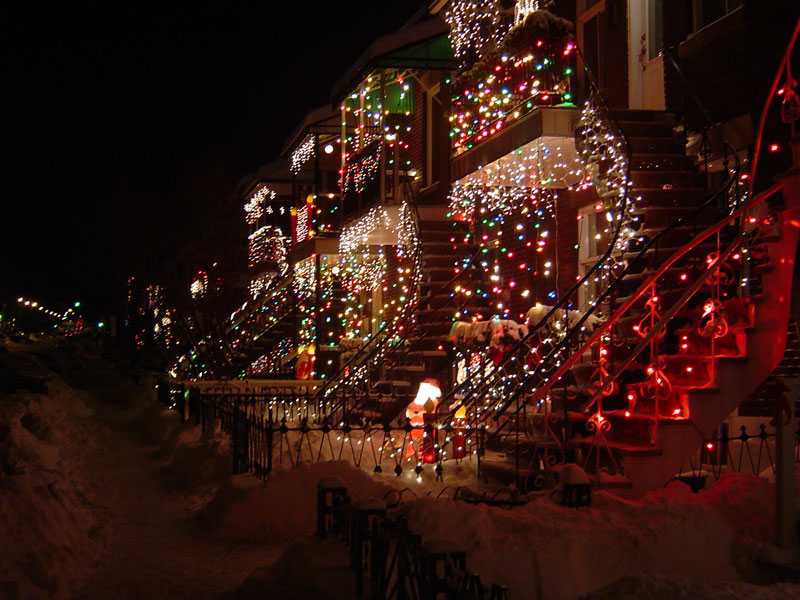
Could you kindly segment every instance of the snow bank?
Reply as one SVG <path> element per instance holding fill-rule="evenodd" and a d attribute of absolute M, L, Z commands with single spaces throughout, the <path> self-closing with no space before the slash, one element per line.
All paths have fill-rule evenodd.
<path fill-rule="evenodd" d="M 595 493 L 591 508 L 568 509 L 539 496 L 526 505 L 511 510 L 423 497 L 398 509 L 408 518 L 412 530 L 426 538 L 449 537 L 459 542 L 467 552 L 469 567 L 480 574 L 484 581 L 501 583 L 509 587 L 512 598 L 573 599 L 626 577 L 642 573 L 679 574 L 700 585 L 742 580 L 742 563 L 752 559 L 753 552 L 745 540 L 767 540 L 772 532 L 770 504 L 773 496 L 769 484 L 755 477 L 734 474 L 723 478 L 707 492 L 693 495 L 685 484 L 675 482 L 639 501 L 627 501 L 605 493 Z"/>
<path fill-rule="evenodd" d="M 199 427 L 182 426 L 174 430 L 173 434 L 162 444 L 162 453 L 166 454 L 167 464 L 163 472 L 170 478 L 172 483 L 184 489 L 198 492 L 215 489 L 227 482 L 232 475 L 232 456 L 228 439 L 218 428 L 208 430 L 201 435 Z"/>
<path fill-rule="evenodd" d="M 68 598 L 79 582 L 77 578 L 99 554 L 104 544 L 104 535 L 85 496 L 87 487 L 82 468 L 82 454 L 91 450 L 93 446 L 85 431 L 76 427 L 75 421 L 86 418 L 90 413 L 80 394 L 57 379 L 49 378 L 47 394 L 15 393 L 0 399 L 0 598 Z"/>
<path fill-rule="evenodd" d="M 226 595 L 223 600 L 261 600 L 265 598 L 272 598 L 284 600 L 350 600 L 356 597 L 354 573 L 350 567 L 350 552 L 341 541 L 334 539 L 319 540 L 314 538 L 304 538 L 292 544 L 276 562 L 269 566 L 255 572 L 246 579 L 237 591 Z"/>
<path fill-rule="evenodd" d="M 694 600 L 698 599 L 711 600 L 739 600 L 743 598 L 750 600 L 794 600 L 800 596 L 800 586 L 792 584 L 781 584 L 770 586 L 760 586 L 738 582 L 730 582 L 711 585 L 696 583 L 684 578 L 670 578 L 652 575 L 643 575 L 635 577 L 626 577 L 598 591 L 585 596 L 585 600 Z"/>
<path fill-rule="evenodd" d="M 180 417 L 177 412 L 173 410 L 169 410 L 161 404 L 154 402 L 143 407 L 135 419 L 135 426 L 141 433 L 146 441 L 152 444 L 160 445 L 172 435 L 173 431 L 180 427 Z"/>
<path fill-rule="evenodd" d="M 218 537 L 253 541 L 291 539 L 312 533 L 315 528 L 317 483 L 324 477 L 336 476 L 344 481 L 352 499 L 383 497 L 391 488 L 376 481 L 363 471 L 355 468 L 345 461 L 330 461 L 318 463 L 300 465 L 294 469 L 279 473 L 263 483 L 249 475 L 233 476 L 229 482 L 221 487 L 215 496 L 199 514 L 200 519 Z"/>
<path fill-rule="evenodd" d="M 232 458 L 228 438 L 221 430 L 219 422 L 213 423 L 206 432 L 202 433 L 200 427 L 191 423 L 181 423 L 179 414 L 175 410 L 170 410 L 156 402 L 144 406 L 137 416 L 135 425 L 148 442 L 157 446 L 155 456 L 166 462 L 163 473 L 171 484 L 185 490 L 199 492 L 212 491 L 227 481 L 232 474 Z"/>

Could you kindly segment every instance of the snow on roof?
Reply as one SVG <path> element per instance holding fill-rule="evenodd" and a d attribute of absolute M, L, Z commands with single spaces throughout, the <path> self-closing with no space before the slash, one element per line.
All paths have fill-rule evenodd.
<path fill-rule="evenodd" d="M 339 120 L 339 111 L 328 104 L 315 108 L 308 112 L 303 120 L 292 133 L 285 144 L 281 152 L 281 156 L 287 156 L 297 145 L 301 143 L 308 130 L 314 126 L 320 124 L 329 119 L 335 119 L 337 125 Z"/>
<path fill-rule="evenodd" d="M 408 47 L 420 42 L 434 38 L 447 33 L 450 29 L 441 17 L 436 16 L 418 23 L 411 22 L 396 32 L 377 39 L 359 58 L 337 82 L 334 87 L 331 97 L 332 104 L 336 105 L 350 90 L 357 80 L 361 79 L 363 72 L 368 69 L 375 59 Z"/>

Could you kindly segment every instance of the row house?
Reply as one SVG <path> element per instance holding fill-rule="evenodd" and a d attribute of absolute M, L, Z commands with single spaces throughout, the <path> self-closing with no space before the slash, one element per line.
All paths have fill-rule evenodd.
<path fill-rule="evenodd" d="M 336 84 L 328 104 L 309 113 L 283 149 L 284 193 L 257 176 L 244 195 L 251 236 L 269 223 L 283 243 L 262 280 L 221 337 L 237 376 L 313 380 L 320 424 L 374 423 L 428 427 L 415 467 L 480 454 L 483 473 L 519 485 L 543 485 L 562 464 L 581 461 L 597 483 L 620 486 L 633 495 L 661 485 L 689 465 L 729 451 L 712 440 L 720 427 L 753 426 L 735 411 L 743 401 L 757 413 L 760 399 L 775 394 L 761 385 L 779 363 L 791 374 L 791 356 L 783 357 L 790 317 L 797 230 L 796 120 L 800 111 L 785 51 L 799 9 L 789 3 L 762 4 L 738 1 L 518 0 L 433 1 L 397 32 L 376 40 Z M 280 197 L 289 205 L 290 222 L 265 221 L 265 203 Z"/>

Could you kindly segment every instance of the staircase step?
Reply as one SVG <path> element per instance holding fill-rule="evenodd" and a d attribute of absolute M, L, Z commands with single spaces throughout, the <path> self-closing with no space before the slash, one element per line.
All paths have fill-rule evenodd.
<path fill-rule="evenodd" d="M 642 120 L 627 120 L 623 121 L 617 121 L 623 132 L 628 138 L 639 137 L 667 138 L 673 140 L 673 134 L 672 127 L 667 124 L 658 122 Z"/>
<path fill-rule="evenodd" d="M 447 230 L 422 230 L 420 233 L 420 239 L 423 243 L 430 242 L 443 243 L 441 242 L 459 243 L 463 242 L 464 237 L 463 232 Z"/>
<path fill-rule="evenodd" d="M 704 189 L 705 181 L 705 175 L 691 171 L 656 171 L 638 170 L 631 172 L 631 181 L 633 189 L 637 191 L 641 188 L 650 189 L 677 190 L 693 190 Z"/>
<path fill-rule="evenodd" d="M 688 207 L 695 208 L 701 205 L 708 198 L 708 193 L 705 189 L 696 187 L 691 189 L 666 189 L 662 187 L 654 188 L 638 188 L 631 194 L 635 199 L 634 204 L 636 208 L 655 207 Z"/>
<path fill-rule="evenodd" d="M 678 153 L 674 154 L 669 153 L 655 154 L 657 153 L 650 154 L 641 153 L 632 155 L 631 164 L 631 169 L 637 171 L 654 171 L 695 170 L 695 165 L 693 158 Z"/>
<path fill-rule="evenodd" d="M 682 217 L 689 215 L 694 211 L 691 207 L 675 206 L 646 206 L 642 208 L 636 207 L 630 214 L 640 216 L 640 221 L 647 228 L 660 229 L 671 225 Z M 719 215 L 714 211 L 704 211 L 699 214 L 692 217 L 692 225 L 705 226 L 714 224 L 719 222 Z"/>
<path fill-rule="evenodd" d="M 663 111 L 650 109 L 639 109 L 623 108 L 612 108 L 612 113 L 615 119 L 620 123 L 625 122 L 638 121 L 657 122 L 671 124 L 675 122 L 675 114 Z"/>
<path fill-rule="evenodd" d="M 451 269 L 452 275 L 456 275 L 455 268 L 462 266 L 464 259 L 451 253 L 452 254 L 423 254 L 423 272 L 427 269 L 436 267 L 437 268 L 441 268 L 446 267 Z"/>
<path fill-rule="evenodd" d="M 442 254 L 466 259 L 474 255 L 477 251 L 477 247 L 469 242 L 465 242 L 463 238 L 456 237 L 456 242 L 421 242 L 421 249 L 424 256 Z"/>
<path fill-rule="evenodd" d="M 452 279 L 456 274 L 453 267 L 433 266 L 429 267 L 423 267 L 422 274 L 425 281 L 430 284 L 437 283 L 445 283 Z"/>
<path fill-rule="evenodd" d="M 630 137 L 629 140 L 632 154 L 644 153 L 645 154 L 680 154 L 685 153 L 684 147 L 681 143 L 670 138 L 658 137 Z"/>
<path fill-rule="evenodd" d="M 416 351 L 412 351 L 408 353 L 409 360 L 423 360 L 427 358 L 437 358 L 446 357 L 449 353 L 445 350 L 420 350 Z"/>
<path fill-rule="evenodd" d="M 455 221 L 451 219 L 444 219 L 442 220 L 420 220 L 419 224 L 421 232 L 432 231 L 445 231 L 453 233 L 460 233 L 469 232 L 469 223 L 460 221 Z"/>

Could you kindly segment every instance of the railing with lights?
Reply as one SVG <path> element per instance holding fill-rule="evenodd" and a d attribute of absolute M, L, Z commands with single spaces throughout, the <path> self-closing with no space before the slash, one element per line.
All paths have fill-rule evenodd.
<path fill-rule="evenodd" d="M 652 420 L 652 443 L 657 445 L 659 423 L 665 417 L 683 417 L 684 410 L 673 388 L 676 375 L 683 375 L 691 384 L 702 387 L 713 381 L 714 366 L 720 355 L 714 341 L 727 335 L 729 326 L 720 299 L 725 293 L 730 300 L 743 291 L 758 293 L 760 286 L 755 275 L 741 279 L 730 276 L 738 271 L 730 262 L 749 263 L 744 257 L 749 253 L 760 263 L 765 259 L 764 232 L 758 225 L 760 219 L 751 216 L 746 219 L 748 226 L 742 235 L 733 234 L 730 243 L 723 242 L 723 230 L 743 217 L 747 206 L 742 206 L 724 219 L 701 233 L 662 263 L 634 293 L 627 297 L 608 319 L 596 328 L 580 348 L 567 355 L 565 340 L 543 358 L 540 364 L 554 366 L 540 368 L 526 378 L 513 395 L 494 407 L 491 417 L 500 423 L 493 435 L 516 421 L 525 405 L 536 405 L 544 402 L 563 376 L 585 355 L 595 355 L 597 367 L 586 407 L 594 411 L 588 422 L 587 428 L 596 433 L 595 442 L 605 444 L 604 435 L 611 426 L 603 411 L 604 399 L 620 393 L 619 378 L 641 354 L 647 359 L 646 378 L 637 383 L 636 390 L 628 392 L 629 407 L 624 416 L 643 415 Z M 702 371 L 679 356 L 672 365 L 666 363 L 666 353 L 661 346 L 667 324 L 693 299 L 704 286 L 710 287 L 710 298 L 704 299 L 702 310 L 697 310 L 699 340 L 705 340 L 709 360 L 708 369 Z M 628 325 L 640 341 L 629 353 L 624 348 L 633 341 L 620 330 L 623 319 L 642 307 L 644 302 L 645 314 L 635 315 Z M 779 190 L 780 184 L 755 197 L 749 204 L 750 212 Z M 695 212 L 707 209 L 728 191 L 727 185 Z M 688 351 L 691 333 L 681 337 L 681 350 Z M 667 295 L 672 296 L 672 305 L 666 312 L 661 309 Z M 516 406 L 509 419 L 500 420 L 512 406 Z M 702 244 L 710 239 L 717 240 L 712 249 Z M 678 273 L 676 282 L 675 265 L 682 265 L 685 270 Z M 636 263 L 634 259 L 626 270 L 626 275 Z M 611 294 L 618 286 L 612 286 L 607 291 Z M 679 298 L 673 299 L 678 292 L 684 292 Z M 575 335 L 572 330 L 564 340 Z M 679 287 L 690 280 L 688 287 Z M 656 289 L 665 289 L 660 296 Z M 664 229 L 664 236 L 672 230 Z M 625 358 L 616 356 L 621 351 Z"/>
<path fill-rule="evenodd" d="M 249 300 L 228 319 L 220 322 L 206 335 L 190 344 L 191 349 L 177 360 L 169 371 L 176 376 L 192 379 L 201 377 L 208 379 L 237 376 L 241 373 L 234 364 L 236 356 L 243 354 L 244 346 L 260 337 L 280 322 L 295 309 L 297 302 L 292 300 L 291 294 L 294 275 L 290 272 L 273 283 L 268 290 L 254 300 Z M 187 332 L 191 329 L 185 325 Z"/>

